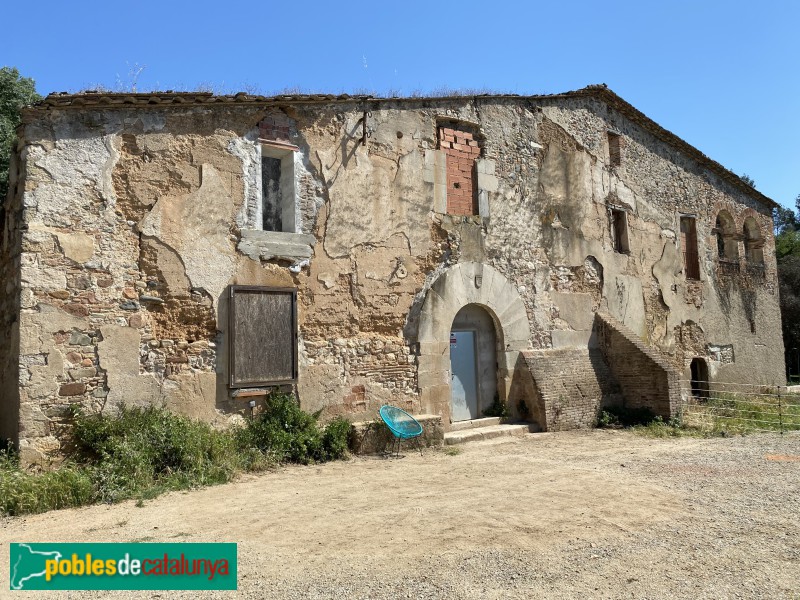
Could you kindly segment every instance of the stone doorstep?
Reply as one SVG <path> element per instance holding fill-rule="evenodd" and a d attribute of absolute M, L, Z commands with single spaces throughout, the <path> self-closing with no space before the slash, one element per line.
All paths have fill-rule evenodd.
<path fill-rule="evenodd" d="M 452 431 L 444 434 L 444 441 L 445 445 L 455 445 L 473 441 L 487 440 L 502 437 L 520 437 L 532 431 L 528 424 L 506 424 L 504 425 L 492 425 L 484 427 L 479 427 L 457 431 Z"/>
<path fill-rule="evenodd" d="M 481 427 L 496 425 L 500 424 L 500 417 L 487 417 L 485 418 L 480 418 L 471 420 L 454 422 L 450 426 L 450 431 L 459 431 Z"/>

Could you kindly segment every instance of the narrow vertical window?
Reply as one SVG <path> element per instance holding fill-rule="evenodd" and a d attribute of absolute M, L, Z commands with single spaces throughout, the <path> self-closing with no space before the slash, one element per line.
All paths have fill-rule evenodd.
<path fill-rule="evenodd" d="M 608 131 L 607 135 L 609 154 L 609 164 L 614 167 L 621 166 L 621 136 L 614 132 Z"/>
<path fill-rule="evenodd" d="M 294 158 L 295 152 L 294 148 L 287 149 L 262 142 L 261 174 L 262 192 L 262 202 L 261 223 L 264 231 L 283 232 L 296 232 L 296 203 Z"/>
<path fill-rule="evenodd" d="M 696 218 L 688 216 L 684 216 L 680 218 L 680 225 L 681 243 L 683 255 L 684 271 L 686 279 L 695 280 L 700 280 L 699 258 L 696 227 Z"/>
<path fill-rule="evenodd" d="M 624 253 L 626 254 L 630 252 L 628 234 L 626 210 L 612 209 L 611 211 L 613 232 L 613 238 L 614 250 L 619 253 Z"/>
<path fill-rule="evenodd" d="M 281 181 L 281 159 L 269 156 L 262 156 L 262 193 L 263 207 L 262 214 L 264 231 L 282 231 L 282 219 L 281 210 L 282 204 Z"/>

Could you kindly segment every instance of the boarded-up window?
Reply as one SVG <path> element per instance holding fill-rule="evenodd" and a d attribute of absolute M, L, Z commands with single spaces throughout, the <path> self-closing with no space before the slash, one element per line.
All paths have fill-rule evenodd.
<path fill-rule="evenodd" d="M 276 288 L 245 286 L 230 286 L 230 387 L 246 387 L 296 382 L 297 378 L 297 345 L 296 290 L 291 288 Z"/>
<path fill-rule="evenodd" d="M 699 259 L 696 228 L 696 221 L 694 217 L 685 216 L 680 218 L 680 224 L 681 242 L 683 254 L 685 275 L 686 279 L 696 280 L 700 280 Z"/>

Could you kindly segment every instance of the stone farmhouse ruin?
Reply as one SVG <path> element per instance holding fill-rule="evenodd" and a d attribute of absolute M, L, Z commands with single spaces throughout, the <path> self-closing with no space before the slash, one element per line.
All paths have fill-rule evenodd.
<path fill-rule="evenodd" d="M 515 416 L 549 430 L 592 426 L 603 405 L 646 406 L 666 418 L 676 413 L 692 379 L 698 388 L 713 380 L 770 384 L 785 383 L 770 200 L 601 85 L 572 92 L 539 96 L 494 95 L 432 98 L 378 98 L 366 96 L 217 96 L 206 93 L 108 93 L 54 94 L 24 112 L 2 216 L 0 383 L 0 435 L 18 443 L 28 461 L 58 452 L 69 425 L 70 404 L 107 412 L 120 404 L 156 404 L 221 425 L 257 409 L 273 386 L 292 385 L 306 410 L 367 420 L 385 403 L 441 417 L 443 428 L 478 417 L 497 399 Z"/>

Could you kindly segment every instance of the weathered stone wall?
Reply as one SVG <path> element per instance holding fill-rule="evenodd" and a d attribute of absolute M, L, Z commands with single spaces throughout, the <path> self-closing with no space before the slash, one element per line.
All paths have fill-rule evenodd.
<path fill-rule="evenodd" d="M 22 247 L 22 230 L 23 222 L 22 199 L 25 183 L 24 163 L 20 159 L 16 146 L 11 157 L 9 173 L 9 190 L 7 198 L 3 199 L 0 208 L 0 438 L 5 446 L 6 440 L 16 441 L 19 437 L 20 411 L 20 396 L 19 391 L 21 367 L 20 354 L 20 337 L 19 318 L 21 295 L 20 270 L 20 258 Z"/>
<path fill-rule="evenodd" d="M 773 234 L 770 208 L 705 168 L 602 103 L 586 98 L 544 103 L 543 113 L 571 135 L 598 168 L 592 168 L 593 201 L 610 201 L 629 208 L 631 255 L 614 254 L 610 245 L 604 246 L 613 262 L 600 259 L 607 273 L 603 294 L 612 315 L 633 329 L 638 335 L 670 356 L 674 366 L 688 379 L 688 365 L 697 352 L 709 358 L 711 377 L 726 381 L 757 383 L 782 383 L 784 377 Z M 678 246 L 680 214 L 690 214 L 696 217 L 700 258 L 700 282 L 686 281 Z M 724 210 L 733 215 L 739 259 L 733 269 L 718 257 L 715 227 L 717 215 Z M 744 220 L 753 216 L 764 242 L 764 266 L 746 263 L 744 247 Z M 706 347 L 689 352 L 673 334 L 689 322 L 700 328 L 708 338 Z M 606 128 L 622 133 L 621 166 L 607 167 Z M 737 365 L 720 360 L 713 348 L 734 345 Z M 583 235 L 587 236 L 588 221 L 583 222 Z"/>
<path fill-rule="evenodd" d="M 782 377 L 774 247 L 768 208 L 596 99 L 467 98 L 370 101 L 196 104 L 143 107 L 36 109 L 26 113 L 20 164 L 25 186 L 6 204 L 21 203 L 20 266 L 15 265 L 13 244 L 6 247 L 0 268 L 21 278 L 2 300 L 19 319 L 21 340 L 18 359 L 13 348 L 7 358 L 18 365 L 21 438 L 31 457 L 56 447 L 69 404 L 107 411 L 122 403 L 160 403 L 223 425 L 247 406 L 228 389 L 228 286 L 238 284 L 297 288 L 300 333 L 298 393 L 304 408 L 368 420 L 383 402 L 440 415 L 449 427 L 449 330 L 456 314 L 465 304 L 476 303 L 489 313 L 497 330 L 497 393 L 517 413 L 550 428 L 589 423 L 585 414 L 553 423 L 520 351 L 590 351 L 593 313 L 603 308 L 683 370 L 697 354 L 709 358 L 712 377 L 776 383 Z M 261 222 L 261 138 L 293 148 L 294 226 L 281 232 L 257 232 Z M 478 215 L 448 215 L 447 149 L 436 139 L 443 122 L 451 131 L 469 130 L 482 147 L 473 172 Z M 738 271 L 719 264 L 713 230 L 718 210 L 730 212 L 740 232 L 747 217 L 755 218 L 764 240 L 764 269 L 746 264 L 743 248 Z M 701 281 L 686 281 L 680 257 L 678 221 L 681 212 L 696 215 L 701 258 Z M 609 207 L 627 211 L 630 253 L 614 252 Z M 607 129 L 620 133 L 620 166 L 609 165 Z M 1 381 L 10 390 L 15 386 L 8 361 Z M 569 396 L 563 414 L 578 410 Z M 13 398 L 4 412 L 13 421 Z"/>

